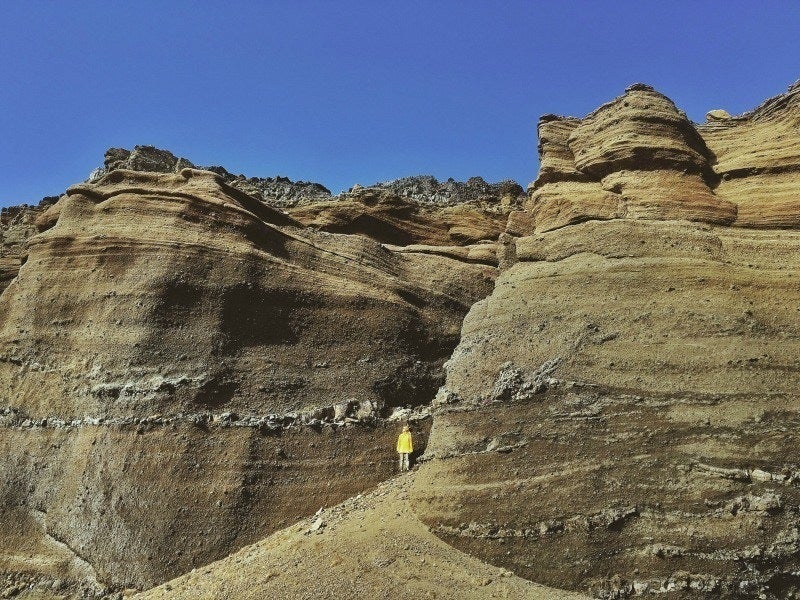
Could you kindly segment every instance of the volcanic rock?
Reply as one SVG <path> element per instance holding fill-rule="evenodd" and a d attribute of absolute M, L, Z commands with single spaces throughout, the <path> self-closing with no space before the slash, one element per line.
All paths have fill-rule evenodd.
<path fill-rule="evenodd" d="M 329 199 L 331 195 L 330 191 L 320 184 L 311 182 L 293 181 L 285 177 L 273 177 L 263 178 L 232 174 L 223 167 L 218 166 L 198 167 L 216 173 L 226 183 L 273 206 L 283 207 L 292 206 L 303 200 Z M 111 148 L 106 151 L 103 166 L 95 170 L 90 174 L 88 182 L 92 183 L 114 170 L 125 170 L 161 173 L 178 173 L 185 168 L 197 168 L 187 159 L 177 157 L 169 151 L 151 146 L 135 146 L 132 151 L 121 148 Z"/>
<path fill-rule="evenodd" d="M 0 294 L 17 274 L 22 262 L 26 259 L 27 253 L 26 243 L 28 238 L 38 232 L 38 221 L 48 208 L 56 202 L 57 198 L 53 197 L 46 197 L 36 206 L 23 205 L 10 207 L 3 207 L 0 211 Z"/>
<path fill-rule="evenodd" d="M 722 109 L 714 109 L 706 113 L 706 118 L 708 122 L 715 121 L 726 121 L 731 119 L 732 117 L 726 110 Z"/>
<path fill-rule="evenodd" d="M 401 577 L 402 548 L 433 550 L 459 588 L 524 595 L 524 578 L 606 599 L 661 592 L 675 598 L 791 597 L 800 593 L 799 489 L 800 287 L 798 84 L 749 113 L 695 126 L 667 97 L 640 83 L 584 118 L 544 116 L 539 123 L 541 170 L 524 203 L 513 184 L 441 182 L 424 177 L 353 189 L 337 198 L 244 191 L 223 173 L 193 169 L 161 150 L 112 151 L 98 180 L 71 188 L 54 206 L 10 229 L 14 217 L 5 217 L 3 235 L 28 255 L 0 299 L 0 547 L 0 570 L 97 589 L 150 586 L 184 573 L 188 575 L 152 591 L 150 597 L 188 597 L 248 588 L 248 597 L 297 585 L 316 596 L 357 594 L 360 581 Z M 355 503 L 364 491 L 395 473 L 394 441 L 405 421 L 410 421 L 421 467 L 405 487 L 380 488 L 361 509 Z M 203 571 L 190 572 L 280 529 L 280 533 Z M 345 518 L 319 510 L 358 494 Z M 418 561 L 428 583 L 438 571 L 427 555 Z M 359 553 L 334 554 L 361 542 L 372 554 L 362 561 Z M 325 534 L 305 535 L 314 521 L 296 522 L 314 514 Z M 362 508 L 375 511 L 374 527 L 365 532 Z M 500 577 L 514 587 L 491 589 Z"/>
<path fill-rule="evenodd" d="M 749 113 L 720 123 L 710 123 L 697 127 L 715 157 L 714 170 L 720 181 L 715 191 L 719 197 L 737 204 L 737 216 L 733 225 L 760 228 L 800 228 L 800 202 L 797 191 L 800 180 L 800 137 L 796 134 L 800 115 L 800 81 L 791 86 L 787 92 L 770 99 Z"/>
<path fill-rule="evenodd" d="M 800 142 L 795 130 L 800 108 L 800 85 L 794 84 L 787 93 L 772 98 L 750 113 L 735 118 L 722 111 L 710 111 L 708 124 L 694 126 L 670 100 L 648 86 L 637 84 L 627 89 L 624 95 L 601 107 L 583 119 L 545 115 L 539 122 L 541 170 L 531 189 L 527 207 L 533 222 L 520 227 L 518 218 L 508 231 L 516 235 L 547 231 L 584 220 L 623 218 L 668 220 L 677 219 L 749 227 L 797 227 L 800 222 L 800 207 L 795 194 L 800 168 Z"/>
<path fill-rule="evenodd" d="M 232 187 L 216 173 L 186 168 L 175 174 L 114 169 L 95 182 L 73 186 L 59 202 L 57 224 L 28 239 L 28 259 L 0 298 L 0 406 L 9 407 L 0 424 L 0 445 L 6 458 L 0 468 L 0 532 L 18 522 L 20 535 L 0 535 L 0 547 L 11 557 L 32 540 L 48 549 L 47 539 L 58 539 L 93 569 L 93 578 L 107 585 L 145 587 L 223 556 L 323 506 L 337 502 L 389 476 L 393 470 L 395 429 L 374 420 L 383 409 L 426 403 L 443 380 L 442 365 L 457 343 L 461 319 L 473 302 L 489 292 L 496 270 L 491 266 L 423 252 L 395 252 L 365 238 L 313 232 L 272 207 Z M 329 406 L 352 397 L 358 401 L 357 417 L 371 423 L 368 429 L 355 420 L 338 433 L 324 423 Z M 270 435 L 283 436 L 286 458 L 276 457 Z M 0 558 L 0 569 L 19 569 L 19 563 Z M 81 569 L 69 567 L 65 576 L 82 580 Z M 347 466 L 335 459 L 347 447 Z M 426 436 L 423 427 L 417 440 L 421 450 Z M 320 418 L 299 419 L 318 410 Z"/>
<path fill-rule="evenodd" d="M 464 321 L 460 343 L 447 364 L 447 381 L 437 397 L 458 399 L 435 404 L 434 424 L 426 453 L 427 479 L 418 483 L 415 502 L 420 517 L 445 540 L 460 549 L 547 585 L 582 591 L 601 598 L 622 598 L 644 593 L 668 593 L 680 598 L 789 597 L 799 590 L 793 575 L 800 566 L 795 507 L 800 496 L 791 482 L 800 461 L 798 453 L 800 346 L 797 312 L 800 301 L 800 233 L 797 228 L 798 86 L 740 117 L 695 127 L 665 97 L 641 85 L 583 119 L 544 117 L 540 123 L 542 168 L 525 209 L 534 226 L 525 231 L 520 218 L 511 230 L 514 262 L 503 269 L 491 296 L 475 304 Z M 548 374 L 539 393 L 518 393 L 544 369 Z"/>

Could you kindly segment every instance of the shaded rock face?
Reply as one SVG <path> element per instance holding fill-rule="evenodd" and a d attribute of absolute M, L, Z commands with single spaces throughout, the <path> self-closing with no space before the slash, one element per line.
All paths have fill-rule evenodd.
<path fill-rule="evenodd" d="M 71 187 L 62 205 L 57 225 L 30 240 L 28 261 L 0 300 L 0 404 L 15 406 L 38 418 L 52 413 L 106 415 L 225 406 L 237 411 L 286 412 L 352 398 L 377 401 L 381 406 L 423 403 L 439 384 L 439 369 L 457 341 L 462 316 L 474 301 L 489 291 L 493 268 L 422 253 L 395 253 L 363 238 L 334 236 L 299 229 L 289 217 L 230 187 L 212 173 L 186 169 L 176 176 L 115 170 L 97 183 Z"/>
<path fill-rule="evenodd" d="M 395 473 L 395 456 L 385 451 L 395 443 L 398 428 L 395 424 L 355 425 L 339 428 L 291 428 L 269 434 L 255 428 L 221 424 L 145 423 L 138 425 L 99 424 L 70 427 L 4 427 L 0 433 L 0 448 L 5 458 L 0 479 L 0 572 L 28 572 L 59 580 L 74 592 L 76 583 L 99 597 L 108 589 L 146 588 L 218 559 L 308 515 L 372 487 Z M 414 426 L 415 437 L 423 451 L 429 422 Z"/>
<path fill-rule="evenodd" d="M 742 117 L 725 118 L 723 112 L 711 111 L 708 124 L 696 126 L 665 96 L 639 83 L 627 89 L 624 95 L 603 106 L 583 119 L 546 115 L 539 123 L 541 169 L 527 202 L 528 217 L 516 216 L 510 220 L 509 232 L 518 235 L 547 231 L 586 220 L 623 218 L 664 220 L 675 219 L 748 227 L 796 227 L 800 209 L 792 190 L 797 185 L 798 157 L 797 121 L 800 110 L 797 86 Z"/>
<path fill-rule="evenodd" d="M 23 205 L 11 207 L 3 207 L 0 211 L 0 295 L 17 274 L 21 264 L 27 256 L 26 243 L 28 238 L 38 232 L 38 221 L 43 213 L 58 200 L 54 197 L 46 197 L 36 206 Z"/>

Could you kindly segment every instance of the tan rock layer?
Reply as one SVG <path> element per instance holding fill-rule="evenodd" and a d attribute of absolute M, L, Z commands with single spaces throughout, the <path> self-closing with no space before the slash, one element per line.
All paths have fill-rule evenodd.
<path fill-rule="evenodd" d="M 290 209 L 291 216 L 304 225 L 325 232 L 363 235 L 379 242 L 400 246 L 415 244 L 447 246 L 458 244 L 472 244 L 484 240 L 495 240 L 505 227 L 511 204 L 482 206 L 478 203 L 439 207 L 426 207 L 415 201 L 395 195 L 389 192 L 366 189 L 360 192 L 352 193 L 342 200 L 320 202 Z"/>
<path fill-rule="evenodd" d="M 387 404 L 414 404 L 432 395 L 441 380 L 441 366 L 456 342 L 462 316 L 473 302 L 487 292 L 495 272 L 491 266 L 438 255 L 393 252 L 362 237 L 324 234 L 293 227 L 291 218 L 225 185 L 212 173 L 187 170 L 178 175 L 115 171 L 97 183 L 73 187 L 61 203 L 58 224 L 30 240 L 29 260 L 0 299 L 0 403 L 21 408 L 33 417 L 140 414 L 210 405 L 261 413 L 303 409 L 352 398 Z"/>
<path fill-rule="evenodd" d="M 795 507 L 798 501 L 800 404 L 795 391 L 800 387 L 800 231 L 751 230 L 675 221 L 617 220 L 587 222 L 515 240 L 516 263 L 499 276 L 493 295 L 475 304 L 464 321 L 461 341 L 447 365 L 447 381 L 440 393 L 427 453 L 431 464 L 414 497 L 418 515 L 441 537 L 458 548 L 528 578 L 605 598 L 657 593 L 683 598 L 727 598 L 789 595 L 798 589 L 792 574 L 800 567 Z"/>
<path fill-rule="evenodd" d="M 678 219 L 756 228 L 796 228 L 800 219 L 800 202 L 796 190 L 800 161 L 800 86 L 794 84 L 788 92 L 771 99 L 750 113 L 694 126 L 670 100 L 649 87 L 638 84 L 626 89 L 626 93 L 583 118 L 544 116 L 539 125 L 540 171 L 526 206 L 534 223 L 526 225 L 516 216 L 507 229 L 514 236 L 547 231 L 588 220 L 618 218 L 669 220 Z"/>
<path fill-rule="evenodd" d="M 0 571 L 18 570 L 80 581 L 87 574 L 70 566 L 70 557 L 91 570 L 99 583 L 116 588 L 146 588 L 223 557 L 305 517 L 367 489 L 394 474 L 396 467 L 393 446 L 399 429 L 398 425 L 327 427 L 318 431 L 306 426 L 271 435 L 254 428 L 181 425 L 84 426 L 75 428 L 0 428 L 0 449 L 5 457 L 0 472 Z M 418 451 L 424 451 L 428 422 L 413 426 Z M 28 561 L 18 564 L 22 552 Z"/>

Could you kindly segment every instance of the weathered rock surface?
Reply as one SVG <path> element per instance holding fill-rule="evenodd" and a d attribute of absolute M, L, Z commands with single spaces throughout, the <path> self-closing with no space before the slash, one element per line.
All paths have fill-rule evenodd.
<path fill-rule="evenodd" d="M 541 583 L 610 598 L 669 591 L 675 598 L 788 597 L 799 589 L 793 574 L 800 566 L 797 511 L 798 443 L 800 367 L 800 232 L 744 230 L 679 221 L 618 220 L 589 222 L 515 240 L 517 262 L 501 274 L 492 295 L 474 305 L 464 322 L 461 342 L 448 363 L 447 383 L 437 397 L 439 405 L 427 452 L 431 460 L 430 483 L 418 486 L 417 513 L 444 539 L 461 549 Z"/>
<path fill-rule="evenodd" d="M 9 207 L 3 207 L 0 211 L 0 295 L 17 274 L 21 264 L 27 255 L 26 243 L 28 238 L 37 233 L 37 221 L 46 210 L 56 202 L 57 198 L 47 196 L 36 206 L 24 205 Z"/>
<path fill-rule="evenodd" d="M 430 598 L 457 599 L 524 598 L 530 600 L 586 600 L 585 596 L 537 585 L 513 575 L 507 570 L 486 564 L 453 548 L 435 537 L 417 518 L 410 500 L 417 474 L 410 473 L 378 486 L 372 493 L 357 496 L 243 549 L 236 554 L 144 593 L 140 598 L 152 600 L 234 597 L 244 600 L 268 597 L 329 599 L 356 598 Z"/>
<path fill-rule="evenodd" d="M 314 203 L 290 210 L 292 217 L 311 228 L 334 233 L 359 234 L 383 243 L 403 246 L 414 244 L 446 246 L 473 244 L 480 241 L 495 240 L 504 231 L 511 208 L 518 205 L 518 196 L 489 196 L 463 203 L 447 200 L 438 205 L 435 201 L 418 201 L 412 196 L 402 196 L 391 190 L 376 186 L 368 188 L 355 188 L 334 201 Z"/>
<path fill-rule="evenodd" d="M 393 407 L 425 404 L 443 381 L 442 365 L 457 342 L 461 322 L 471 303 L 490 292 L 495 267 L 442 254 L 391 250 L 363 237 L 326 234 L 303 228 L 289 216 L 231 187 L 215 173 L 187 168 L 176 174 L 114 170 L 95 182 L 73 186 L 57 205 L 57 222 L 28 240 L 28 259 L 0 299 L 0 403 L 9 418 L 0 424 L 0 441 L 5 459 L 0 470 L 0 531 L 10 531 L 10 523 L 31 523 L 19 533 L 1 540 L 0 570 L 20 569 L 21 539 L 41 540 L 41 572 L 53 573 L 48 541 L 53 538 L 93 568 L 98 585 L 145 587 L 220 557 L 328 504 L 337 502 L 386 478 L 395 466 L 392 445 L 397 426 L 383 422 Z M 348 405 L 340 424 L 332 424 L 335 403 Z M 59 576 L 72 577 L 78 571 L 59 566 Z M 203 413 L 218 415 L 220 425 L 211 425 Z M 286 422 L 301 431 L 285 433 Z M 418 443 L 424 448 L 424 426 Z"/>
<path fill-rule="evenodd" d="M 447 364 L 447 381 L 435 399 L 436 414 L 426 455 L 426 477 L 415 489 L 416 512 L 436 533 L 456 547 L 536 581 L 609 599 L 654 594 L 677 598 L 787 598 L 800 594 L 799 492 L 800 456 L 796 451 L 800 408 L 795 395 L 800 383 L 800 245 L 797 167 L 800 150 L 798 85 L 739 118 L 713 113 L 706 125 L 694 126 L 668 99 L 639 84 L 584 119 L 544 116 L 539 125 L 541 169 L 524 210 L 512 212 L 503 246 L 507 260 L 492 295 L 474 305 L 464 322 L 460 344 Z"/>
<path fill-rule="evenodd" d="M 0 300 L 0 404 L 18 406 L 32 417 L 137 414 L 223 406 L 242 412 L 286 412 L 353 397 L 380 402 L 381 406 L 424 402 L 439 384 L 439 368 L 457 341 L 461 318 L 473 301 L 487 293 L 493 274 L 492 267 L 421 253 L 395 253 L 363 238 L 319 234 L 299 228 L 289 217 L 228 186 L 213 173 L 187 169 L 173 176 L 115 170 L 97 183 L 75 186 L 67 192 L 57 225 L 30 240 L 29 260 Z"/>
<path fill-rule="evenodd" d="M 307 515 L 314 518 L 212 566 L 153 590 L 152 597 L 296 590 L 359 594 L 359 568 L 371 583 L 388 567 L 386 535 L 360 534 L 363 520 L 317 511 L 374 485 L 393 471 L 393 441 L 402 420 L 411 420 L 424 463 L 410 488 L 395 489 L 387 512 L 374 503 L 377 532 L 404 539 L 401 557 L 427 547 L 441 559 L 454 592 L 484 583 L 469 579 L 484 568 L 428 538 L 417 517 L 453 547 L 507 570 L 508 585 L 487 593 L 525 593 L 511 573 L 542 583 L 607 599 L 656 594 L 671 598 L 782 598 L 800 595 L 800 455 L 798 451 L 800 364 L 800 240 L 798 202 L 798 85 L 744 116 L 711 115 L 707 124 L 695 126 L 666 96 L 637 84 L 584 119 L 547 116 L 539 123 L 541 170 L 524 204 L 515 186 L 412 178 L 305 201 L 286 192 L 276 200 L 157 150 L 107 155 L 108 171 L 92 183 L 79 185 L 18 231 L 28 240 L 27 259 L 0 299 L 0 408 L 0 499 L 0 570 L 50 586 L 57 579 L 83 596 L 151 585 L 204 565 Z M 370 562 L 336 558 L 342 540 L 362 543 Z M 440 570 L 420 569 L 420 594 Z M 327 564 L 332 577 L 312 578 Z"/>
<path fill-rule="evenodd" d="M 716 158 L 714 169 L 721 181 L 715 191 L 719 197 L 737 204 L 738 213 L 735 225 L 746 227 L 769 228 L 800 228 L 800 199 L 797 194 L 800 183 L 800 138 L 798 131 L 800 120 L 800 82 L 797 82 L 785 93 L 770 99 L 754 110 L 741 116 L 720 122 L 711 122 L 698 128 Z"/>
<path fill-rule="evenodd" d="M 696 126 L 667 98 L 646 85 L 637 84 L 627 89 L 624 95 L 602 106 L 583 119 L 545 115 L 539 123 L 541 171 L 531 188 L 527 208 L 532 221 L 512 220 L 509 232 L 518 235 L 541 232 L 588 220 L 625 218 L 659 220 L 677 219 L 747 227 L 797 227 L 800 219 L 800 204 L 792 190 L 796 189 L 800 150 L 796 126 L 800 113 L 800 88 L 796 84 L 785 94 L 772 99 L 750 113 L 734 118 L 721 111 L 711 111 L 706 125 Z"/>
<path fill-rule="evenodd" d="M 379 242 L 398 245 L 419 244 L 445 245 L 474 243 L 481 240 L 493 240 L 505 229 L 508 213 L 522 204 L 524 190 L 512 180 L 491 184 L 476 176 L 462 183 L 451 179 L 441 182 L 430 176 L 406 177 L 365 187 L 358 185 L 336 196 L 319 183 L 292 181 L 285 177 L 258 178 L 231 174 L 223 166 L 197 167 L 216 173 L 229 185 L 272 206 L 285 210 L 301 223 L 321 231 L 364 235 Z M 166 173 L 178 173 L 185 168 L 196 168 L 189 160 L 174 156 L 171 152 L 150 146 L 137 146 L 131 151 L 113 147 L 106 152 L 103 166 L 92 172 L 88 182 L 93 182 L 114 170 Z"/>
<path fill-rule="evenodd" d="M 283 207 L 292 206 L 303 200 L 327 199 L 331 197 L 330 191 L 319 183 L 299 181 L 293 181 L 283 176 L 263 178 L 232 174 L 223 167 L 217 166 L 197 167 L 186 158 L 177 157 L 169 151 L 151 146 L 135 146 L 131 151 L 121 148 L 111 148 L 106 151 L 103 166 L 96 169 L 90 174 L 89 182 L 95 182 L 112 171 L 117 169 L 145 172 L 168 173 L 178 173 L 185 168 L 195 168 L 211 171 L 217 174 L 229 185 L 274 206 Z"/>

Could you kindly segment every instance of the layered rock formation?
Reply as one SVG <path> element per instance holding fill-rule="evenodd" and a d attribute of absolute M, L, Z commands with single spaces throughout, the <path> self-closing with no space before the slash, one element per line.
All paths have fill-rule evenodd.
<path fill-rule="evenodd" d="M 546 231 L 591 219 L 679 219 L 747 227 L 796 227 L 800 210 L 792 190 L 797 186 L 798 157 L 797 120 L 800 114 L 797 85 L 748 114 L 730 119 L 712 117 L 708 124 L 696 127 L 669 99 L 647 86 L 637 84 L 627 89 L 624 95 L 601 107 L 583 119 L 545 115 L 539 124 L 541 172 L 532 186 L 527 215 L 523 213 L 513 216 L 509 230 L 518 235 Z"/>
<path fill-rule="evenodd" d="M 800 211 L 798 207 L 798 187 L 800 183 L 800 140 L 797 133 L 800 120 L 800 81 L 789 88 L 788 92 L 770 99 L 751 112 L 736 118 L 712 121 L 698 128 L 715 158 L 714 169 L 720 180 L 715 193 L 737 205 L 737 218 L 734 224 L 745 227 L 768 228 L 797 228 L 800 224 Z"/>
<path fill-rule="evenodd" d="M 410 197 L 401 196 L 389 189 L 376 186 L 368 188 L 355 188 L 335 201 L 316 203 L 293 209 L 289 213 L 305 225 L 323 231 L 362 235 L 383 243 L 404 246 L 415 244 L 438 246 L 473 244 L 478 242 L 495 240 L 505 230 L 508 214 L 513 206 L 519 206 L 518 196 L 513 193 L 501 197 L 485 196 L 464 203 L 449 201 L 440 204 L 418 201 Z"/>
<path fill-rule="evenodd" d="M 27 255 L 26 243 L 29 238 L 37 233 L 37 222 L 45 211 L 56 202 L 57 198 L 53 197 L 46 197 L 36 206 L 23 205 L 11 207 L 3 207 L 0 211 L 0 294 L 18 273 L 21 264 Z"/>
<path fill-rule="evenodd" d="M 785 598 L 800 592 L 797 570 L 800 565 L 797 425 L 800 415 L 796 394 L 800 381 L 800 235 L 792 218 L 800 212 L 794 161 L 798 144 L 796 88 L 744 116 L 693 127 L 666 98 L 644 86 L 636 86 L 584 119 L 545 117 L 540 124 L 542 166 L 525 212 L 512 217 L 508 231 L 533 234 L 506 240 L 516 263 L 501 274 L 491 296 L 473 306 L 465 320 L 460 343 L 450 360 L 428 449 L 431 465 L 416 490 L 417 513 L 444 539 L 463 550 L 548 585 L 584 591 L 602 599 L 665 593 L 674 598 Z"/>
<path fill-rule="evenodd" d="M 289 216 L 227 185 L 222 177 L 210 172 L 185 169 L 175 174 L 114 170 L 95 182 L 72 187 L 53 210 L 58 222 L 28 240 L 28 259 L 0 299 L 0 406 L 5 406 L 0 438 L 6 458 L 0 471 L 0 495 L 5 501 L 0 530 L 23 529 L 4 539 L 0 569 L 19 569 L 20 540 L 34 540 L 66 579 L 82 572 L 69 561 L 91 566 L 99 585 L 144 587 L 220 557 L 298 518 L 368 487 L 391 474 L 394 458 L 390 450 L 396 427 L 381 424 L 394 407 L 426 404 L 442 381 L 442 364 L 457 343 L 461 320 L 472 303 L 489 292 L 496 269 L 490 265 L 421 252 L 395 252 L 365 238 L 318 233 L 302 227 Z M 71 559 L 52 557 L 48 544 L 62 544 Z M 424 424 L 420 430 L 420 448 L 424 448 Z M 178 534 L 180 553 L 172 552 Z"/>
<path fill-rule="evenodd" d="M 285 177 L 272 177 L 264 178 L 230 174 L 224 167 L 218 166 L 197 167 L 186 158 L 177 157 L 169 151 L 151 146 L 141 145 L 129 150 L 122 148 L 111 148 L 106 151 L 103 166 L 96 169 L 89 176 L 89 182 L 95 182 L 114 170 L 127 170 L 145 172 L 170 173 L 178 173 L 185 168 L 196 168 L 216 173 L 229 185 L 274 206 L 281 207 L 293 206 L 301 201 L 327 199 L 331 197 L 330 191 L 321 184 L 313 182 L 293 181 Z"/>
<path fill-rule="evenodd" d="M 336 196 L 320 184 L 300 181 L 294 182 L 285 177 L 261 178 L 230 174 L 223 166 L 198 167 L 216 173 L 229 185 L 274 207 L 284 210 L 302 224 L 321 231 L 362 235 L 383 243 L 404 246 L 412 244 L 443 246 L 470 244 L 485 240 L 495 240 L 505 229 L 509 211 L 520 207 L 524 198 L 523 189 L 512 180 L 491 184 L 476 176 L 462 183 L 451 179 L 441 182 L 430 176 L 406 177 L 365 187 L 358 185 Z M 195 168 L 189 160 L 177 157 L 168 151 L 149 146 L 137 146 L 131 151 L 113 147 L 106 152 L 103 166 L 92 172 L 88 181 L 96 181 L 105 174 L 117 169 L 147 172 L 177 173 L 184 168 Z"/>
<path fill-rule="evenodd" d="M 404 557 L 415 548 L 433 548 L 460 590 L 481 567 L 451 568 L 459 555 L 432 541 L 415 518 L 456 549 L 531 580 L 608 599 L 664 593 L 673 598 L 782 598 L 800 594 L 800 456 L 796 456 L 800 376 L 800 280 L 798 85 L 741 117 L 713 110 L 706 125 L 695 125 L 666 97 L 640 83 L 584 118 L 545 116 L 539 124 L 541 170 L 523 205 L 514 185 L 408 179 L 315 198 L 244 187 L 224 174 L 192 169 L 175 157 L 146 149 L 111 153 L 97 181 L 75 186 L 56 204 L 26 223 L 27 259 L 0 299 L 0 444 L 7 459 L 0 469 L 0 567 L 75 593 L 100 594 L 126 586 L 148 587 L 216 559 L 391 476 L 397 426 L 410 418 L 425 465 L 401 491 L 416 516 L 406 531 L 390 512 L 380 513 L 404 541 Z M 310 576 L 299 564 L 319 565 L 335 549 L 360 538 L 372 553 L 383 541 L 359 535 L 359 519 L 348 518 L 319 545 L 286 530 L 241 554 L 154 591 L 153 597 L 191 597 L 245 585 L 235 565 L 245 559 L 250 573 L 276 568 L 290 551 L 297 581 L 264 575 L 263 590 L 294 589 Z M 363 595 L 357 577 L 343 576 L 329 589 Z M 511 578 L 497 593 L 525 590 L 524 582 Z M 365 567 L 350 559 L 342 569 Z"/>

